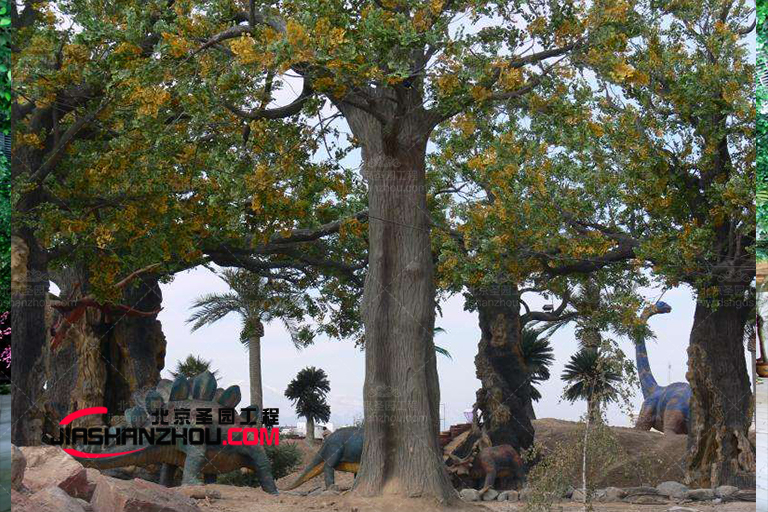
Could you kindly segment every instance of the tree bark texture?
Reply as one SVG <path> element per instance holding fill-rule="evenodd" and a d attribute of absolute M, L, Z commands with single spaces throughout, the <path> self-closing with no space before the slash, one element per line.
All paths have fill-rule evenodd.
<path fill-rule="evenodd" d="M 720 485 L 733 485 L 744 488 L 753 488 L 755 480 L 755 456 L 748 438 L 748 431 L 751 420 L 750 410 L 751 392 L 743 346 L 744 327 L 751 309 L 743 299 L 726 296 L 722 304 L 715 306 L 701 299 L 697 303 L 688 351 L 688 371 L 686 377 L 692 388 L 692 398 L 689 429 L 688 478 L 691 484 L 701 487 L 716 487 Z"/>
<path fill-rule="evenodd" d="M 255 406 L 260 412 L 263 408 L 263 394 L 261 364 L 261 338 L 255 336 L 250 339 L 248 347 L 249 360 L 250 401 L 250 405 Z"/>
<path fill-rule="evenodd" d="M 15 231 L 12 241 L 12 294 L 11 317 L 13 366 L 11 372 L 12 394 L 12 443 L 19 446 L 39 445 L 41 441 L 44 412 L 42 400 L 44 384 L 44 358 L 46 343 L 45 307 L 49 284 L 48 279 L 47 254 L 37 241 L 29 228 L 23 227 Z"/>

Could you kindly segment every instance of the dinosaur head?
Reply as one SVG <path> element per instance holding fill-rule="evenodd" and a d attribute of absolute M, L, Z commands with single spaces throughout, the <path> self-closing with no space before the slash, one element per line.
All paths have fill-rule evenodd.
<path fill-rule="evenodd" d="M 662 301 L 658 301 L 654 306 L 654 313 L 659 314 L 665 314 L 669 313 L 673 310 L 672 309 L 670 305 Z"/>

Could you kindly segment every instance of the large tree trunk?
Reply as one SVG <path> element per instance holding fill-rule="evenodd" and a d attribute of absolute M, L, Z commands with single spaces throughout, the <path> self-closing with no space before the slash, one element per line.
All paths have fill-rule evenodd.
<path fill-rule="evenodd" d="M 366 374 L 364 388 L 365 438 L 360 472 L 354 485 L 356 494 L 367 496 L 386 494 L 434 498 L 441 502 L 451 501 L 455 496 L 442 460 L 438 442 L 439 426 L 439 392 L 433 338 L 435 296 L 425 184 L 426 137 L 415 127 L 404 122 L 388 141 L 365 140 L 375 131 L 353 119 L 353 132 L 363 140 L 364 176 L 368 183 L 369 215 L 369 266 L 364 288 L 363 305 L 366 345 Z"/>
<path fill-rule="evenodd" d="M 24 446 L 41 444 L 42 431 L 42 406 L 41 401 L 44 384 L 44 357 L 47 338 L 45 316 L 45 307 L 49 285 L 48 279 L 47 256 L 44 249 L 40 247 L 29 228 L 22 227 L 12 237 L 12 306 L 11 313 L 13 365 L 12 372 L 12 443 Z"/>
<path fill-rule="evenodd" d="M 250 340 L 248 345 L 249 361 L 250 401 L 250 406 L 256 406 L 260 412 L 263 408 L 263 392 L 262 383 L 261 360 L 261 337 L 253 336 Z"/>
<path fill-rule="evenodd" d="M 534 431 L 531 423 L 532 411 L 528 373 L 520 346 L 522 340 L 519 297 L 515 288 L 510 285 L 500 284 L 485 290 L 473 290 L 473 299 L 478 311 L 481 336 L 475 361 L 477 379 L 481 380 L 481 388 L 477 391 L 475 407 L 479 413 L 480 425 L 488 435 L 493 445 L 509 444 L 521 453 L 533 445 Z M 467 455 L 466 451 L 479 436 L 479 432 L 474 432 L 456 453 L 459 457 Z"/>
<path fill-rule="evenodd" d="M 164 363 L 166 343 L 160 322 L 154 317 L 139 317 L 120 314 L 103 315 L 97 308 L 88 308 L 84 316 L 71 327 L 55 352 L 49 352 L 46 378 L 49 383 L 45 393 L 46 433 L 58 428 L 57 422 L 65 415 L 83 407 L 106 406 L 112 415 L 119 415 L 143 399 L 144 392 L 158 383 Z M 146 275 L 140 277 L 125 289 L 120 302 L 140 311 L 152 311 L 160 308 L 162 299 L 157 277 Z M 62 297 L 76 296 L 90 292 L 88 273 L 80 266 L 72 265 L 52 272 L 52 279 L 60 288 Z M 97 416 L 80 419 L 79 424 L 102 421 Z M 48 321 L 49 326 L 60 315 L 51 311 Z"/>
<path fill-rule="evenodd" d="M 716 309 L 701 298 L 697 304 L 690 340 L 687 378 L 692 388 L 689 434 L 689 449 L 687 466 L 690 483 L 700 487 L 715 487 L 721 485 L 732 485 L 749 488 L 755 485 L 755 458 L 747 436 L 751 420 L 750 413 L 750 387 L 743 347 L 744 326 L 749 314 L 749 307 L 745 300 L 737 300 L 730 294 Z"/>

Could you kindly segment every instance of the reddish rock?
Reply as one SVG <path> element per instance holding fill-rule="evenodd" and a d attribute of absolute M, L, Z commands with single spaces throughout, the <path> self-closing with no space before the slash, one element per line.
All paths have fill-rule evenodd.
<path fill-rule="evenodd" d="M 41 511 L 62 512 L 85 512 L 79 500 L 68 495 L 65 491 L 58 487 L 49 487 L 33 494 L 29 500 L 32 505 Z"/>
<path fill-rule="evenodd" d="M 21 489 L 26 465 L 26 460 L 21 450 L 14 445 L 11 445 L 11 453 L 12 457 L 11 466 L 11 485 L 12 489 L 19 490 Z"/>
<path fill-rule="evenodd" d="M 29 498 L 24 494 L 14 489 L 11 489 L 11 510 L 14 512 L 44 512 L 30 502 Z"/>
<path fill-rule="evenodd" d="M 26 458 L 27 466 L 24 474 L 23 483 L 31 492 L 37 492 L 49 487 L 59 487 L 72 497 L 77 498 L 89 499 L 94 489 L 89 487 L 85 468 L 76 460 L 58 447 L 48 446 L 37 446 L 35 447 L 24 447 L 20 448 Z"/>
<path fill-rule="evenodd" d="M 130 481 L 120 480 L 102 475 L 99 480 L 91 502 L 93 512 L 201 512 L 192 499 L 176 491 L 154 483 L 138 479 Z"/>

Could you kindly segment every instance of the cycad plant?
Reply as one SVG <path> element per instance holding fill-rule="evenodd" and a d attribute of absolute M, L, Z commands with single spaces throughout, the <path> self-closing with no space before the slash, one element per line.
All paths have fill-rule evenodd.
<path fill-rule="evenodd" d="M 261 410 L 263 406 L 263 395 L 261 365 L 261 339 L 264 333 L 264 324 L 276 319 L 280 320 L 288 330 L 295 346 L 301 348 L 312 342 L 312 332 L 307 326 L 299 325 L 304 315 L 300 296 L 279 283 L 245 270 L 224 269 L 218 276 L 231 288 L 228 292 L 206 294 L 196 299 L 191 308 L 194 312 L 187 321 L 192 324 L 192 331 L 216 322 L 231 313 L 239 314 L 242 321 L 240 336 L 240 342 L 247 347 L 249 355 L 249 370 L 251 405 Z"/>
<path fill-rule="evenodd" d="M 170 371 L 171 375 L 175 378 L 181 375 L 189 379 L 193 378 L 202 373 L 208 371 L 212 373 L 214 377 L 218 377 L 218 370 L 211 369 L 212 361 L 207 361 L 199 356 L 195 356 L 191 354 L 183 360 L 177 362 L 176 369 L 175 371 Z"/>
<path fill-rule="evenodd" d="M 549 379 L 550 375 L 549 368 L 554 360 L 554 356 L 549 337 L 542 335 L 544 330 L 535 329 L 527 326 L 522 329 L 521 350 L 525 366 L 528 370 L 529 378 L 529 390 L 531 401 L 528 406 L 529 408 L 528 414 L 531 419 L 535 419 L 535 414 L 532 406 L 532 401 L 538 401 L 543 397 L 536 386 L 540 383 Z"/>
<path fill-rule="evenodd" d="M 306 441 L 311 445 L 314 439 L 315 422 L 328 422 L 330 417 L 330 408 L 326 400 L 327 394 L 330 390 L 330 383 L 324 370 L 313 367 L 307 367 L 298 372 L 297 376 L 290 382 L 284 395 L 292 401 L 298 416 L 306 418 Z"/>
<path fill-rule="evenodd" d="M 574 354 L 564 368 L 561 378 L 569 384 L 564 393 L 564 397 L 571 402 L 581 399 L 586 400 L 588 405 L 588 417 L 593 420 L 598 418 L 601 404 L 617 401 L 618 391 L 613 385 L 621 381 L 621 374 L 612 368 L 608 359 L 604 357 L 599 349 L 588 347 L 584 347 Z"/>

